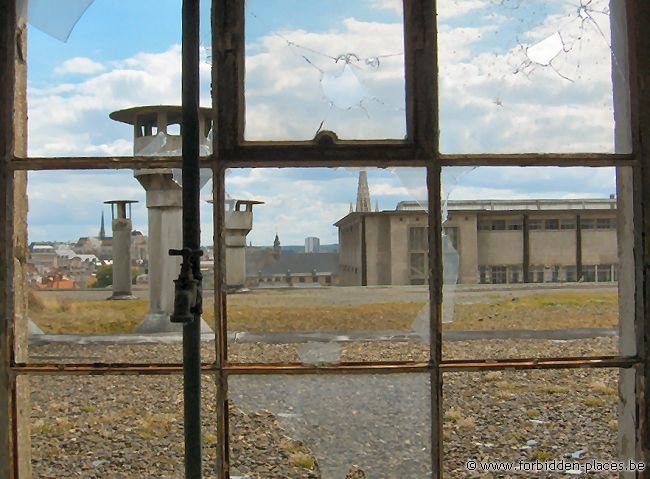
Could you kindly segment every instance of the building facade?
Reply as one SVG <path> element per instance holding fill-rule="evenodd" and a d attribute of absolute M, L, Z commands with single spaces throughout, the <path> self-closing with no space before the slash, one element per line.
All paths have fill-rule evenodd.
<path fill-rule="evenodd" d="M 616 225 L 616 199 L 551 200 L 493 200 L 449 201 L 448 216 L 443 228 L 446 280 L 461 283 L 492 283 L 496 284 L 530 282 L 609 282 L 617 280 L 618 264 Z M 428 276 L 428 245 L 426 203 L 400 202 L 395 210 L 376 212 L 352 212 L 337 222 L 340 249 L 339 270 L 341 285 L 395 285 L 426 284 Z"/>

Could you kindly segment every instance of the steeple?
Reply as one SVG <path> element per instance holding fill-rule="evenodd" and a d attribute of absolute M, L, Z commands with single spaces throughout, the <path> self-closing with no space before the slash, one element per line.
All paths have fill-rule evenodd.
<path fill-rule="evenodd" d="M 361 168 L 359 174 L 357 195 L 356 212 L 371 212 L 371 205 L 369 189 L 368 184 L 367 173 L 365 168 Z"/>
<path fill-rule="evenodd" d="M 276 233 L 273 245 L 273 256 L 276 260 L 280 258 L 281 252 L 281 246 L 279 238 L 277 233 Z"/>
<path fill-rule="evenodd" d="M 101 218 L 100 229 L 98 238 L 101 240 L 102 240 L 106 239 L 105 228 L 104 217 L 104 213 L 102 210 L 101 214 Z"/>

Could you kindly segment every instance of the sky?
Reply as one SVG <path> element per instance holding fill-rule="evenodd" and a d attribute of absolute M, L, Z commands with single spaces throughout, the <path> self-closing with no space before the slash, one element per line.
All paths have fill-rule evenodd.
<path fill-rule="evenodd" d="M 607 0 L 447 0 L 438 2 L 440 141 L 442 153 L 597 152 L 627 151 L 624 145 L 614 145 L 612 77 L 620 74 L 620 62 L 611 53 Z M 400 0 L 248 0 L 246 6 L 246 138 L 250 140 L 301 140 L 313 138 L 318 130 L 331 130 L 344 139 L 401 139 L 405 133 L 403 32 Z M 60 0 L 58 12 L 52 12 L 49 0 L 32 0 L 29 11 L 28 64 L 29 152 L 30 156 L 100 156 L 133 154 L 132 127 L 108 119 L 109 112 L 138 105 L 180 104 L 180 0 Z M 254 227 L 248 238 L 254 245 L 270 245 L 277 232 L 283 244 L 302 244 L 306 236 L 318 236 L 324 244 L 338 241 L 334 223 L 347 214 L 356 197 L 358 169 L 297 168 L 291 169 L 229 170 L 225 186 L 230 197 L 264 201 L 254 210 Z M 110 223 L 110 209 L 102 202 L 122 198 L 141 202 L 133 206 L 133 227 L 147 233 L 147 217 L 143 190 L 130 170 L 118 171 L 31 172 L 29 180 L 29 240 L 69 240 L 97 234 L 102 210 Z M 452 199 L 566 198 L 606 197 L 615 192 L 614 170 L 609 168 L 488 168 L 447 170 L 442 190 Z M 425 170 L 411 168 L 369 169 L 368 173 L 373 207 L 394 209 L 398 201 L 426 198 Z M 202 21 L 201 103 L 209 107 L 209 22 Z M 212 242 L 211 182 L 202 189 L 202 244 Z M 65 43 L 51 36 L 65 37 L 65 23 L 86 7 Z"/>

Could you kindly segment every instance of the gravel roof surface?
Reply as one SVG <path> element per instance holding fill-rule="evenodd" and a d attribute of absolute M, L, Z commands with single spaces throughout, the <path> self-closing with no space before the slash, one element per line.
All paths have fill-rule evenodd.
<path fill-rule="evenodd" d="M 421 373 L 383 375 L 233 376 L 230 380 L 231 476 L 258 478 L 375 478 L 427 478 L 430 472 L 430 410 L 428 374 Z M 582 461 L 616 459 L 617 370 L 573 370 L 515 371 L 475 373 L 444 373 L 444 469 L 448 478 L 495 477 L 530 477 L 530 475 L 471 473 L 464 466 L 468 458 L 505 461 L 571 459 L 568 455 L 579 452 Z M 178 376 L 34 376 L 29 379 L 32 389 L 32 453 L 35 478 L 183 478 L 182 377 Z M 257 343 L 231 345 L 231 360 L 269 362 L 339 357 L 343 360 L 427 360 L 426 344 L 409 342 L 366 342 L 331 345 L 268 345 Z M 576 341 L 464 341 L 444 343 L 445 358 L 532 357 L 612 354 L 616 349 L 616 338 L 596 338 Z M 181 344 L 107 345 L 48 344 L 30 347 L 32 358 L 50 361 L 179 362 L 181 355 Z M 215 386 L 209 375 L 203 377 L 204 477 L 216 478 L 214 463 L 216 455 Z M 211 343 L 202 344 L 205 358 L 213 348 Z M 558 477 L 551 473 L 533 477 Z"/>

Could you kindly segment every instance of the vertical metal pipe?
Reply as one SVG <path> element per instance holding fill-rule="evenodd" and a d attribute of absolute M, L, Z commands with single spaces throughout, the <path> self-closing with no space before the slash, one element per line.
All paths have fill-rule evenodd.
<path fill-rule="evenodd" d="M 183 0 L 182 13 L 182 122 L 183 224 L 183 247 L 193 251 L 200 249 L 199 117 L 199 39 L 200 17 L 199 0 Z M 202 474 L 201 419 L 200 317 L 200 310 L 194 312 L 194 320 L 183 325 L 184 401 L 185 471 L 186 479 L 200 479 Z M 193 274 L 196 279 L 201 279 L 199 256 L 195 256 L 193 264 Z"/>

